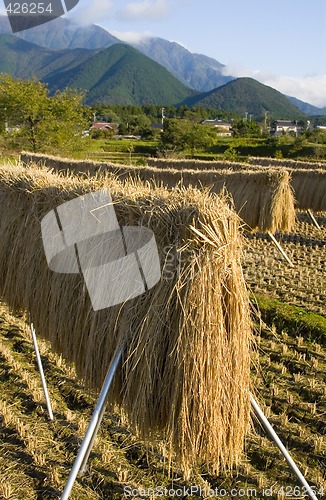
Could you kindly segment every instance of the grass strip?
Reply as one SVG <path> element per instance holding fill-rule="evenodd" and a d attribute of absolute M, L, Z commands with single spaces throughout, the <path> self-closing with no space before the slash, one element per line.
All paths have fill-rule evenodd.
<path fill-rule="evenodd" d="M 269 325 L 274 324 L 278 330 L 284 330 L 292 336 L 302 336 L 311 341 L 320 343 L 326 346 L 326 317 L 308 311 L 301 307 L 284 303 L 276 299 L 260 294 L 251 295 L 251 300 L 254 304 L 258 305 L 263 321 Z"/>

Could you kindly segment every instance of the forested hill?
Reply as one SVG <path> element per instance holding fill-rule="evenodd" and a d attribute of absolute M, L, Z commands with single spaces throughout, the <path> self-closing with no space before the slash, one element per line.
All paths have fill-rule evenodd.
<path fill-rule="evenodd" d="M 124 44 L 116 44 L 109 48 L 97 51 L 93 55 L 76 67 L 67 70 L 63 69 L 45 77 L 44 79 L 52 89 L 63 89 L 69 86 L 87 91 L 86 103 L 125 104 L 134 104 L 139 105 L 147 103 L 152 104 L 175 104 L 194 94 L 194 91 L 187 87 L 171 74 L 162 66 L 128 45 Z"/>
<path fill-rule="evenodd" d="M 251 115 L 256 119 L 261 119 L 267 111 L 280 119 L 299 119 L 305 117 L 304 113 L 288 100 L 289 99 L 280 92 L 257 81 L 251 78 L 239 78 L 213 90 L 187 98 L 183 103 L 192 106 L 198 106 L 215 108 L 219 108 L 229 112 L 235 112 L 243 115 L 247 113 Z"/>

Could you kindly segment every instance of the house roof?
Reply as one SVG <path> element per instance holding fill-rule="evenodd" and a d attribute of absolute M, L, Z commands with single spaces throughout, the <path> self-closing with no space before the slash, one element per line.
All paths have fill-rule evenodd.
<path fill-rule="evenodd" d="M 114 123 L 102 122 L 93 122 L 92 126 L 89 128 L 94 129 L 100 129 L 115 130 L 118 128 L 118 124 Z"/>
<path fill-rule="evenodd" d="M 296 126 L 295 122 L 288 120 L 277 120 L 273 122 L 273 125 L 284 126 L 290 127 L 292 126 Z"/>
<path fill-rule="evenodd" d="M 208 120 L 203 120 L 201 123 L 205 125 L 213 125 L 219 127 L 217 126 L 224 127 L 229 127 L 233 126 L 228 122 L 222 121 L 223 120 L 213 119 L 206 119 Z"/>

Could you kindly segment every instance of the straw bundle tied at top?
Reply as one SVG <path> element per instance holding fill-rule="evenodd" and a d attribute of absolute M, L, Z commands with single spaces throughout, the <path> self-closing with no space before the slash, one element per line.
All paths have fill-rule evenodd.
<path fill-rule="evenodd" d="M 43 155 L 31 155 L 24 153 L 21 160 L 28 165 L 30 159 L 34 159 L 57 171 L 64 173 L 70 171 L 81 174 L 87 173 L 98 175 L 102 172 L 110 172 L 122 180 L 133 178 L 151 182 L 154 185 L 161 184 L 171 189 L 178 185 L 198 187 L 209 187 L 212 192 L 219 193 L 225 189 L 232 197 L 235 208 L 246 225 L 253 230 L 257 229 L 263 232 L 272 231 L 289 232 L 293 227 L 295 223 L 294 197 L 288 172 L 276 169 L 268 169 L 239 171 L 225 170 L 205 170 L 145 167 L 140 167 L 111 164 L 99 164 L 62 159 Z"/>
<path fill-rule="evenodd" d="M 171 456 L 178 461 L 187 473 L 193 465 L 204 463 L 213 471 L 236 464 L 240 458 L 249 421 L 250 320 L 248 295 L 241 268 L 241 243 L 238 217 L 221 198 L 193 189 L 178 189 L 171 191 L 150 188 L 134 181 L 122 184 L 109 176 L 96 180 L 57 176 L 44 169 L 11 167 L 0 169 L 0 196 L 2 211 L 0 226 L 2 241 L 0 249 L 0 292 L 14 310 L 28 311 L 38 333 L 50 341 L 54 349 L 76 365 L 78 375 L 92 388 L 100 388 L 117 345 L 125 342 L 123 362 L 114 380 L 114 386 L 110 394 L 110 403 L 118 403 L 126 409 L 131 425 L 146 439 L 165 438 Z M 143 225 L 150 228 L 155 235 L 161 261 L 162 277 L 159 283 L 146 293 L 121 305 L 94 312 L 81 275 L 56 274 L 49 270 L 42 246 L 40 222 L 45 214 L 62 203 L 84 193 L 104 188 L 108 189 L 113 199 L 118 220 L 121 225 Z"/>

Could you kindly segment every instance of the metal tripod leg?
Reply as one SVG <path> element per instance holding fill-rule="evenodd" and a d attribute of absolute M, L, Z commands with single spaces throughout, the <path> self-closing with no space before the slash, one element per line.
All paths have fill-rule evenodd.
<path fill-rule="evenodd" d="M 35 330 L 32 323 L 31 322 L 30 327 L 31 333 L 35 351 L 36 355 L 37 362 L 41 378 L 43 389 L 47 407 L 49 418 L 52 422 L 54 419 L 52 409 L 46 382 L 44 374 L 43 367 L 39 350 L 36 335 Z"/>
<path fill-rule="evenodd" d="M 297 477 L 301 484 L 304 488 L 306 492 L 312 500 L 318 500 L 314 493 L 312 489 L 298 468 L 287 450 L 279 438 L 268 420 L 262 411 L 260 407 L 252 395 L 250 395 L 250 401 L 253 408 L 259 420 L 267 433 L 275 443 L 283 455 L 292 470 Z"/>
<path fill-rule="evenodd" d="M 281 254 L 287 261 L 291 267 L 294 267 L 294 265 L 285 252 L 279 243 L 274 236 L 269 230 L 268 233 L 268 234 L 273 243 L 279 251 Z"/>
<path fill-rule="evenodd" d="M 315 218 L 312 211 L 309 209 L 307 209 L 307 212 L 311 220 L 315 226 L 316 228 L 320 230 L 321 228 L 319 224 Z"/>
<path fill-rule="evenodd" d="M 123 347 L 119 347 L 116 351 L 103 384 L 99 397 L 90 422 L 83 441 L 79 450 L 64 490 L 61 496 L 61 500 L 67 500 L 69 496 L 77 476 L 81 468 L 85 469 L 87 460 L 91 451 L 95 438 L 103 416 L 108 398 L 108 393 L 116 371 L 122 356 Z"/>

